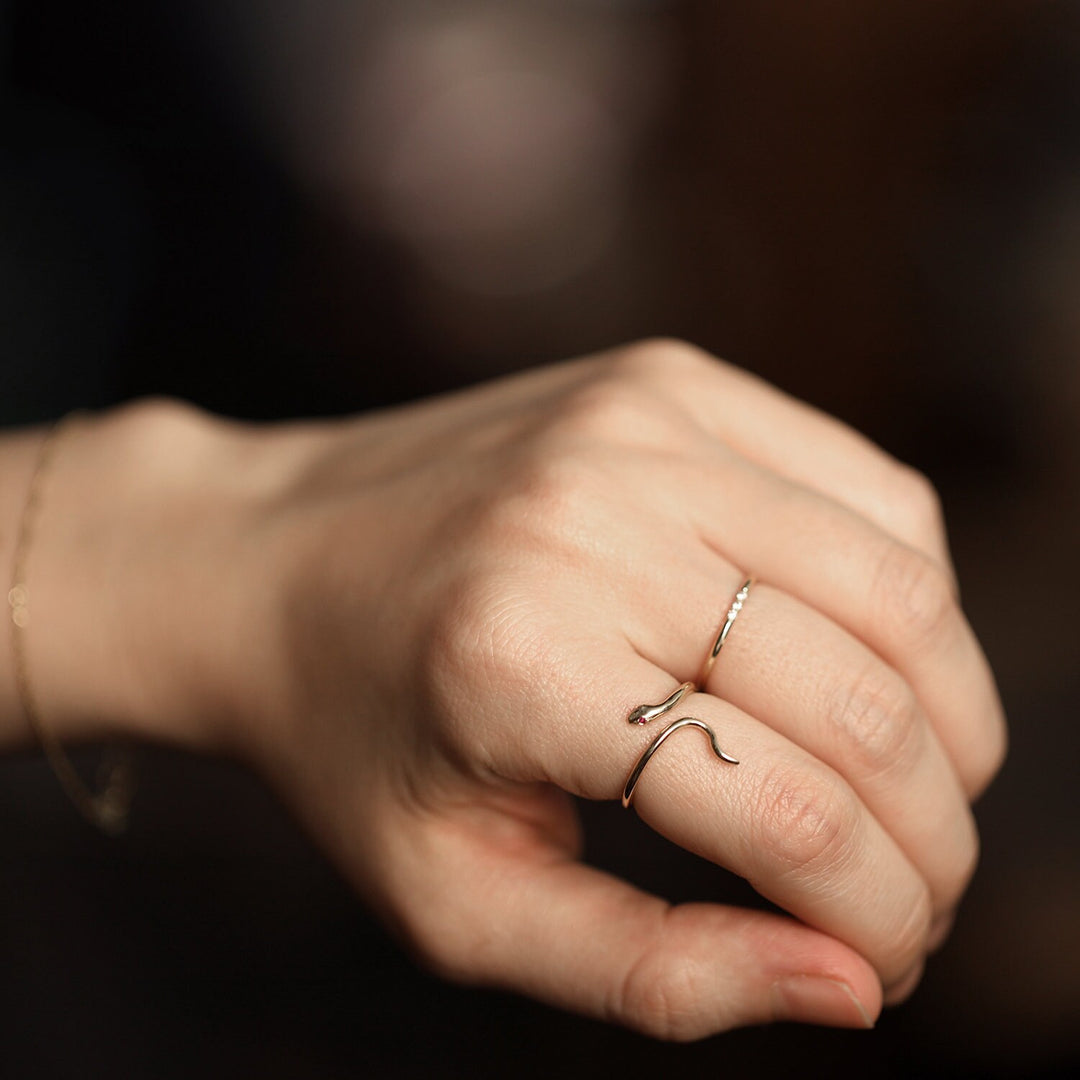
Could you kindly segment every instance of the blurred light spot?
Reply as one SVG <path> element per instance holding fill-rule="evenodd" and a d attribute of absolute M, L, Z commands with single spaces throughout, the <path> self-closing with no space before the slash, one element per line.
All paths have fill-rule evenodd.
<path fill-rule="evenodd" d="M 520 295 L 547 289 L 582 273 L 608 250 L 628 200 L 632 154 L 663 96 L 667 39 L 657 28 L 663 0 L 464 0 L 456 5 L 403 0 L 388 5 L 371 0 L 226 0 L 200 0 L 200 8 L 224 36 L 241 36 L 247 86 L 267 136 L 317 195 L 363 230 L 381 231 L 413 252 L 419 264 L 445 283 L 482 295 Z"/>
<path fill-rule="evenodd" d="M 465 17 L 403 21 L 388 30 L 375 59 L 358 84 L 350 165 L 342 172 L 353 177 L 356 201 L 370 224 L 404 241 L 432 273 L 459 288 L 485 295 L 515 295 L 548 289 L 580 273 L 601 256 L 612 239 L 626 201 L 629 152 L 642 125 L 642 110 L 633 108 L 632 98 L 649 79 L 649 64 L 632 73 L 628 38 L 612 15 L 584 23 L 525 11 L 481 11 Z"/>
<path fill-rule="evenodd" d="M 620 156 L 611 121 L 588 91 L 541 72 L 511 70 L 463 77 L 408 116 L 375 171 L 374 180 L 382 224 L 408 239 L 434 267 L 472 290 L 497 293 L 529 291 L 557 283 L 593 260 L 606 243 L 615 220 L 622 189 L 615 168 Z"/>

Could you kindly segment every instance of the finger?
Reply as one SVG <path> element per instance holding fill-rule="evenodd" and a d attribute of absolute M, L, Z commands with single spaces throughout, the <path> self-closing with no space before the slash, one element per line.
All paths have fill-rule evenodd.
<path fill-rule="evenodd" d="M 428 441 L 439 441 L 452 432 L 459 443 L 478 438 L 498 439 L 500 428 L 495 419 L 508 423 L 522 412 L 549 409 L 552 418 L 569 416 L 615 398 L 630 402 L 636 393 L 646 398 L 651 412 L 676 406 L 692 415 L 704 430 L 762 466 L 823 493 L 868 518 L 890 534 L 935 559 L 954 580 L 939 498 L 925 477 L 902 464 L 848 426 L 787 395 L 746 372 L 679 341 L 646 341 L 581 360 L 549 365 L 452 394 L 402 407 L 423 422 Z M 383 425 L 396 424 L 403 409 L 395 409 L 373 419 L 366 437 L 383 444 Z"/>
<path fill-rule="evenodd" d="M 484 422 L 551 405 L 552 416 L 569 416 L 602 400 L 644 393 L 653 412 L 676 405 L 690 414 L 704 430 L 760 465 L 825 494 L 868 518 L 886 531 L 938 561 L 954 577 L 939 500 L 930 482 L 845 424 L 792 397 L 743 370 L 719 360 L 690 345 L 675 341 L 646 341 L 580 360 L 550 365 L 510 377 L 493 380 L 463 392 L 405 407 L 415 413 L 422 413 L 430 438 L 442 438 L 450 427 L 462 437 L 488 427 Z M 398 409 L 384 413 L 386 423 L 396 422 Z"/>
<path fill-rule="evenodd" d="M 951 578 L 955 578 L 939 497 L 928 480 L 840 421 L 788 395 L 750 373 L 679 342 L 653 343 L 637 347 L 657 350 L 656 377 L 666 393 L 679 401 L 706 431 L 760 466 L 830 497 L 876 524 L 879 528 L 937 561 Z"/>
<path fill-rule="evenodd" d="M 732 706 L 702 693 L 685 698 L 671 718 L 694 715 L 713 727 L 723 748 L 742 763 L 732 767 L 716 760 L 701 732 L 687 731 L 668 741 L 650 762 L 638 786 L 634 805 L 644 820 L 675 843 L 746 878 L 763 895 L 808 924 L 848 943 L 873 964 L 886 987 L 903 979 L 923 955 L 931 917 L 930 894 L 920 874 L 839 775 L 782 736 Z M 521 779 L 546 779 L 587 798 L 617 798 L 635 762 L 665 725 L 631 726 L 625 719 L 637 705 L 662 701 L 674 687 L 672 678 L 629 649 L 599 646 L 584 651 L 574 648 L 550 660 L 571 680 L 537 701 L 533 683 L 527 704 L 507 703 L 507 709 L 530 720 L 501 744 L 486 742 L 497 772 Z"/>
<path fill-rule="evenodd" d="M 904 677 L 921 702 L 970 797 L 982 791 L 999 768 L 1006 749 L 1004 715 L 989 666 L 938 564 L 835 502 L 738 459 L 717 457 L 718 476 L 710 478 L 714 506 L 740 506 L 740 514 L 723 513 L 722 529 L 708 513 L 699 514 L 699 528 L 717 550 L 733 564 L 751 568 L 765 582 L 779 588 L 826 615 L 869 646 Z"/>
<path fill-rule="evenodd" d="M 971 877 L 978 854 L 977 834 L 967 800 L 950 762 L 914 694 L 900 675 L 857 639 L 822 614 L 766 584 L 753 585 L 704 688 L 756 718 L 841 774 L 927 882 L 936 914 L 946 912 L 959 900 Z M 673 580 L 655 591 L 656 605 L 643 619 L 639 608 L 626 613 L 635 624 L 631 638 L 640 653 L 677 677 L 693 678 L 727 611 L 731 596 L 741 583 L 738 571 L 716 558 L 709 560 L 666 561 Z M 732 583 L 726 597 L 716 583 L 725 579 Z"/>
<path fill-rule="evenodd" d="M 425 896 L 438 896 L 438 904 L 416 903 L 417 889 L 413 882 L 407 890 L 408 934 L 418 952 L 446 977 L 514 989 L 554 1005 L 627 1026 L 656 1037 L 686 1041 L 743 1025 L 785 1020 L 854 1028 L 870 1028 L 881 1007 L 881 990 L 867 962 L 843 943 L 781 916 L 707 904 L 672 906 L 618 879 L 574 861 L 532 837 L 522 837 L 502 821 L 490 834 L 473 821 L 448 820 L 426 823 L 412 852 Z"/>

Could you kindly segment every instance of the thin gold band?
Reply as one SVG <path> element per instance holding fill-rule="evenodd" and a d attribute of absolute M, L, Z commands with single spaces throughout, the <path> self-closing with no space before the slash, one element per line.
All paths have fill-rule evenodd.
<path fill-rule="evenodd" d="M 44 724 L 31 685 L 24 633 L 30 623 L 30 592 L 28 584 L 27 564 L 34 537 L 45 479 L 61 437 L 73 423 L 72 417 L 64 417 L 48 432 L 40 444 L 18 527 L 13 558 L 12 584 L 8 594 L 12 623 L 12 647 L 16 692 L 29 723 L 58 781 L 72 803 L 89 822 L 108 834 L 115 835 L 125 830 L 133 787 L 133 771 L 130 756 L 115 749 L 108 753 L 100 768 L 102 788 L 96 794 L 84 783 L 58 740 Z"/>
<path fill-rule="evenodd" d="M 705 661 L 698 681 L 700 685 L 705 686 L 718 657 L 733 627 L 735 622 L 745 603 L 755 580 L 751 575 L 743 584 L 733 599 L 728 611 L 724 622 Z"/>

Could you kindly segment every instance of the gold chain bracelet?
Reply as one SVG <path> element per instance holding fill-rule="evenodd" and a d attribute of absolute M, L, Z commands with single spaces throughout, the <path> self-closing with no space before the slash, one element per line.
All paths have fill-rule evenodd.
<path fill-rule="evenodd" d="M 40 443 L 17 532 L 13 560 L 12 584 L 8 596 L 13 626 L 12 647 L 16 692 L 31 727 L 59 783 L 73 804 L 88 821 L 110 835 L 120 834 L 126 828 L 134 781 L 133 763 L 129 753 L 118 749 L 108 750 L 99 770 L 100 791 L 94 792 L 81 778 L 59 741 L 44 724 L 31 684 L 25 638 L 30 621 L 30 592 L 28 583 L 27 564 L 34 537 L 45 479 L 63 433 L 70 428 L 74 418 L 66 417 L 57 423 Z"/>

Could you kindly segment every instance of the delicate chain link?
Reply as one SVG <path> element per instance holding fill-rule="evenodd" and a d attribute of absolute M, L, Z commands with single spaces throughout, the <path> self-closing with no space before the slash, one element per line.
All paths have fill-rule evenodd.
<path fill-rule="evenodd" d="M 125 831 L 134 784 L 133 761 L 129 752 L 115 748 L 106 752 L 99 770 L 100 791 L 94 792 L 81 778 L 58 740 L 44 724 L 31 684 L 25 638 L 30 622 L 30 593 L 27 570 L 46 478 L 62 436 L 74 423 L 73 417 L 66 417 L 57 423 L 40 444 L 18 528 L 13 557 L 12 584 L 7 596 L 13 625 L 12 646 L 16 692 L 31 727 L 55 775 L 70 800 L 87 820 L 108 834 L 115 835 Z"/>

